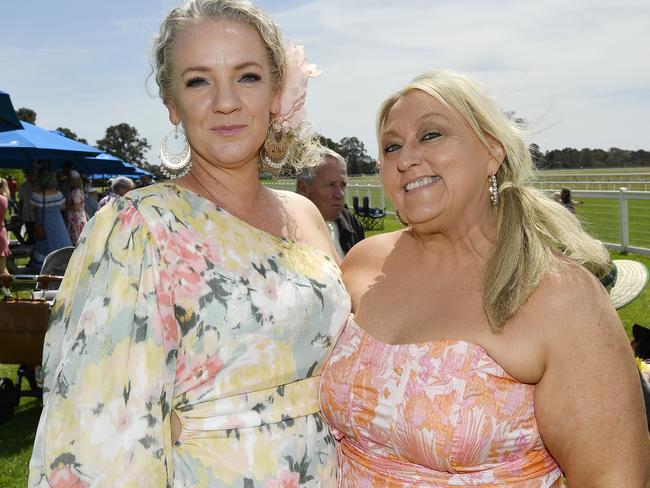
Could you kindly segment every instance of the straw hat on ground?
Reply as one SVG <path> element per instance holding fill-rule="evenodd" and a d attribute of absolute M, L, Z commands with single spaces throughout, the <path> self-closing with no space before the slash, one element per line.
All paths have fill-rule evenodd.
<path fill-rule="evenodd" d="M 630 303 L 637 298 L 647 286 L 649 273 L 647 267 L 642 263 L 637 261 L 624 259 L 613 260 L 613 266 L 608 276 L 602 280 L 604 285 L 609 291 L 610 297 L 616 309 L 619 309 Z M 613 286 L 610 285 L 613 281 Z"/>

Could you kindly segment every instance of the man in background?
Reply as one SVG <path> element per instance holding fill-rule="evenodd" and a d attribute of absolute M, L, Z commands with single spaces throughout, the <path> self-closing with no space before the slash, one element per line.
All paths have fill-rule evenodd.
<path fill-rule="evenodd" d="M 343 157 L 329 148 L 323 148 L 321 164 L 312 168 L 306 168 L 297 178 L 297 193 L 309 198 L 318 208 L 328 227 L 333 244 L 340 258 L 344 257 L 351 247 L 365 237 L 363 226 L 359 221 L 345 206 L 345 191 L 347 184 L 347 166 Z"/>

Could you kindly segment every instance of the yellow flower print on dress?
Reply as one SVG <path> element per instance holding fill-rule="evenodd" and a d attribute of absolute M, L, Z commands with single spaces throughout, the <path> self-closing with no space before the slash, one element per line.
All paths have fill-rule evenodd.
<path fill-rule="evenodd" d="M 44 408 L 32 455 L 29 486 L 247 487 L 284 486 L 324 487 L 336 485 L 336 448 L 320 413 L 318 402 L 318 373 L 350 311 L 350 300 L 341 283 L 340 272 L 334 262 L 317 249 L 283 240 L 253 227 L 192 192 L 174 184 L 159 184 L 132 191 L 103 208 L 85 227 L 54 306 L 44 351 Z M 183 428 L 177 444 L 171 444 L 170 414 L 173 410 L 179 416 Z"/>

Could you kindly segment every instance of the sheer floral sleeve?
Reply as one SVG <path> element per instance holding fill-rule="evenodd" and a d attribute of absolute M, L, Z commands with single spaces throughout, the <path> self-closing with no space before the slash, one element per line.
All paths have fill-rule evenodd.
<path fill-rule="evenodd" d="M 44 406 L 31 460 L 29 486 L 170 486 L 171 467 L 171 440 L 169 419 L 176 365 L 176 327 L 169 291 L 163 289 L 160 278 L 159 257 L 150 231 L 142 216 L 130 201 L 119 199 L 108 205 L 88 223 L 70 263 L 53 309 L 44 347 Z"/>

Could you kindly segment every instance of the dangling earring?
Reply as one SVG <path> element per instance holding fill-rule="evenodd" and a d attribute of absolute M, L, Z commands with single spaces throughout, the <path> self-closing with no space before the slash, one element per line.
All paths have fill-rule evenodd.
<path fill-rule="evenodd" d="M 396 216 L 397 218 L 402 225 L 406 227 L 409 227 L 409 225 L 401 216 L 398 210 L 397 209 L 395 210 Z"/>
<path fill-rule="evenodd" d="M 493 207 L 497 207 L 499 199 L 497 183 L 497 179 L 496 175 L 493 175 L 489 177 L 490 183 L 490 190 L 489 188 L 491 202 Z"/>
<path fill-rule="evenodd" d="M 290 157 L 292 134 L 287 131 L 283 131 L 281 127 L 276 125 L 275 123 L 271 123 L 269 127 L 266 139 L 260 152 L 260 157 L 262 164 L 275 171 L 279 171 Z"/>
<path fill-rule="evenodd" d="M 160 147 L 160 152 L 161 172 L 170 178 L 179 178 L 186 175 L 190 170 L 192 166 L 191 160 L 190 147 L 188 142 L 184 134 L 177 123 L 172 131 L 165 136 Z M 170 136 L 172 136 L 174 141 L 178 146 L 179 142 L 182 146 L 181 151 L 173 152 L 168 146 Z"/>

